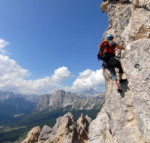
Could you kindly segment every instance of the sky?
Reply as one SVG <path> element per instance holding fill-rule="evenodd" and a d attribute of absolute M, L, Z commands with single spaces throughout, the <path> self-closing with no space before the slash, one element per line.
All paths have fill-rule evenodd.
<path fill-rule="evenodd" d="M 99 91 L 103 91 L 105 86 L 105 82 L 102 74 L 101 63 L 97 61 L 98 46 L 108 25 L 108 19 L 106 14 L 101 12 L 100 8 L 101 0 L 12 0 L 14 1 L 6 0 L 1 0 L 0 3 L 0 60 L 0 90 L 9 91 L 26 94 L 40 94 L 49 93 L 54 90 L 59 89 L 63 89 L 69 91 L 79 91 L 93 88 Z"/>

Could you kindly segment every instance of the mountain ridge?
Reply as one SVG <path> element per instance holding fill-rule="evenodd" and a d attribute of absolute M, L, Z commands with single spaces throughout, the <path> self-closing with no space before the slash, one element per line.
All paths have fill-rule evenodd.
<path fill-rule="evenodd" d="M 39 99 L 38 103 L 37 104 L 37 110 L 42 110 L 46 108 L 50 108 L 54 109 L 61 108 L 65 108 L 69 106 L 70 106 L 70 109 L 75 109 L 79 110 L 86 109 L 86 110 L 91 109 L 100 109 L 100 108 L 104 101 L 104 97 L 100 93 L 98 97 L 98 93 L 97 91 L 96 94 L 97 96 L 84 96 L 84 98 L 80 97 L 79 98 L 79 94 L 68 92 L 63 91 L 65 90 L 57 90 L 50 94 L 48 94 L 42 95 Z"/>

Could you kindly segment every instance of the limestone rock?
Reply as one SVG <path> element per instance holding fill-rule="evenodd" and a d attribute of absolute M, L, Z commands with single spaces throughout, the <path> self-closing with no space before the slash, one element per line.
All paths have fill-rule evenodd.
<path fill-rule="evenodd" d="M 147 138 L 150 139 L 150 133 L 149 135 L 150 129 L 150 106 L 149 102 L 150 102 L 150 60 L 150 39 L 139 39 L 141 40 L 134 41 L 127 45 L 127 48 L 128 50 L 125 56 L 122 60 L 125 69 L 126 69 L 128 66 L 128 70 L 125 70 L 128 78 L 130 79 L 129 82 L 129 86 L 130 90 L 134 96 L 133 97 L 134 108 L 136 113 L 136 118 L 138 122 L 138 127 L 142 135 Z"/>
<path fill-rule="evenodd" d="M 128 82 L 120 85 L 124 92 L 121 95 L 117 93 L 115 87 L 113 86 L 110 74 L 107 70 L 104 70 L 105 82 L 106 87 L 104 95 L 105 95 L 105 103 L 101 111 L 98 115 L 96 119 L 92 121 L 89 127 L 89 138 L 88 143 L 150 143 L 150 80 L 150 39 L 149 35 L 150 31 L 150 14 L 149 7 L 150 1 L 145 0 L 131 0 L 123 4 L 123 1 L 119 1 L 115 2 L 110 0 L 105 10 L 109 17 L 109 26 L 104 34 L 104 36 L 109 33 L 114 34 L 116 42 L 124 44 L 124 50 L 122 51 L 121 62 L 122 66 Z"/>
<path fill-rule="evenodd" d="M 75 122 L 72 114 L 70 113 L 68 113 L 62 117 L 58 118 L 56 123 L 53 129 L 53 130 L 50 135 L 48 140 L 49 142 L 66 143 L 71 143 L 74 135 Z"/>
<path fill-rule="evenodd" d="M 43 141 L 44 139 L 44 141 L 48 139 L 50 134 L 52 131 L 52 130 L 49 126 L 45 125 L 42 130 L 38 139 L 39 140 Z"/>
<path fill-rule="evenodd" d="M 78 136 L 77 134 L 78 138 L 78 142 L 81 143 L 86 143 L 88 139 L 88 134 L 89 124 L 91 123 L 91 119 L 87 116 L 83 116 L 83 115 L 82 113 L 76 124 L 76 128 L 77 132 Z"/>
<path fill-rule="evenodd" d="M 62 117 L 57 118 L 56 124 L 55 125 L 52 130 L 50 127 L 49 127 L 45 125 L 43 128 L 41 133 L 38 139 L 38 143 L 87 143 L 88 137 L 88 131 L 89 125 L 91 121 L 91 119 L 87 116 L 81 115 L 81 116 L 77 121 L 77 123 L 74 119 L 72 114 L 71 113 L 67 113 Z"/>
<path fill-rule="evenodd" d="M 35 127 L 30 131 L 29 132 L 26 139 L 21 142 L 22 143 L 34 143 L 38 141 L 38 138 L 40 134 L 40 127 L 38 126 L 36 127 Z"/>
<path fill-rule="evenodd" d="M 150 1 L 148 0 L 133 0 L 133 2 L 136 7 L 140 7 L 149 9 L 150 11 Z"/>
<path fill-rule="evenodd" d="M 128 25 L 125 29 L 121 35 L 124 39 L 124 41 L 126 45 L 126 46 L 130 43 L 128 42 L 136 41 L 136 40 L 145 38 L 149 39 L 150 37 L 150 12 L 141 8 L 138 8 L 134 10 L 133 9 L 132 16 Z"/>

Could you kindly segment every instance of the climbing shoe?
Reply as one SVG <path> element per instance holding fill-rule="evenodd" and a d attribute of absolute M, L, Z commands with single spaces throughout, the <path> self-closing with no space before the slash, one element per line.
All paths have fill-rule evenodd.
<path fill-rule="evenodd" d="M 127 79 L 123 79 L 119 80 L 119 83 L 122 83 L 127 82 Z"/>
<path fill-rule="evenodd" d="M 121 89 L 117 89 L 118 94 L 119 93 L 122 93 L 122 90 Z"/>

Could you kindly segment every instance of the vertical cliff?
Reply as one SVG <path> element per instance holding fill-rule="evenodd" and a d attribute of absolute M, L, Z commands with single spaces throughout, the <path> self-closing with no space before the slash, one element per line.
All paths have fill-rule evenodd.
<path fill-rule="evenodd" d="M 89 139 L 88 143 L 150 143 L 150 0 L 122 0 L 118 1 L 113 0 L 109 1 L 106 1 L 101 4 L 102 11 L 107 13 L 109 18 L 109 25 L 104 35 L 104 36 L 109 33 L 113 34 L 116 42 L 124 44 L 124 49 L 121 56 L 121 62 L 125 75 L 128 80 L 128 83 L 122 84 L 120 85 L 124 92 L 121 95 L 116 92 L 115 88 L 112 83 L 110 73 L 106 70 L 104 71 L 105 81 L 106 86 L 105 93 L 105 103 L 101 111 L 95 120 L 90 124 L 89 131 Z"/>

